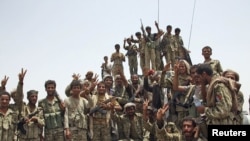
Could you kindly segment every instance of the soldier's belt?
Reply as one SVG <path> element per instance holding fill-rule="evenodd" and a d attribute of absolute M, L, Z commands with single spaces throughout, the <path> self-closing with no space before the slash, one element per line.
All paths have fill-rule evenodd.
<path fill-rule="evenodd" d="M 94 118 L 93 120 L 93 124 L 99 124 L 103 125 L 107 124 L 106 119 L 102 118 L 104 119 L 100 119 Z"/>

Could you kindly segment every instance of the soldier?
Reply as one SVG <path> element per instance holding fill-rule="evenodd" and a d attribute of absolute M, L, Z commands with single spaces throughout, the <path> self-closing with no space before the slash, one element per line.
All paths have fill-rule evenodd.
<path fill-rule="evenodd" d="M 43 110 L 44 117 L 45 123 L 44 133 L 45 137 L 45 141 L 53 141 L 51 140 L 58 141 L 63 141 L 65 140 L 64 135 L 64 125 L 63 127 L 65 107 L 63 102 L 62 101 L 59 97 L 57 92 L 56 91 L 56 82 L 53 80 L 47 80 L 45 83 L 45 89 L 47 93 L 47 94 L 46 98 L 43 99 L 38 102 L 38 106 L 42 108 Z"/>
<path fill-rule="evenodd" d="M 132 44 L 131 39 L 132 38 L 127 38 L 127 39 L 125 38 L 124 40 L 123 47 L 126 51 L 127 50 L 126 56 L 128 57 L 128 62 L 130 75 L 134 74 L 138 74 L 138 67 L 137 52 L 138 50 L 136 44 Z M 127 47 L 126 45 L 126 41 L 128 45 Z"/>
<path fill-rule="evenodd" d="M 116 114 L 116 113 L 114 109 L 113 112 L 112 116 L 111 116 L 114 121 L 118 122 L 118 126 L 122 126 L 119 129 L 123 130 L 119 132 L 119 140 L 125 140 L 142 141 L 143 139 L 143 121 L 142 116 L 140 113 L 136 113 L 135 111 L 136 107 L 134 103 L 130 102 L 124 105 L 124 114 L 120 115 Z"/>
<path fill-rule="evenodd" d="M 113 78 L 116 76 L 118 68 L 119 69 L 121 70 L 124 71 L 123 68 L 123 62 L 125 62 L 125 58 L 124 54 L 120 52 L 120 46 L 119 44 L 115 44 L 115 48 L 116 52 L 112 53 L 111 58 L 111 62 L 113 62 L 112 70 L 112 74 Z"/>
<path fill-rule="evenodd" d="M 65 135 L 66 139 L 70 140 L 71 141 L 87 141 L 87 119 L 87 115 L 86 115 L 89 109 L 88 101 L 80 96 L 81 89 L 82 85 L 79 80 L 73 80 L 70 85 L 70 88 L 72 92 L 71 96 L 65 99 L 64 104 L 65 102 L 65 110 L 64 121 Z"/>
<path fill-rule="evenodd" d="M 136 74 L 131 75 L 130 80 L 131 81 L 130 84 L 123 73 L 120 73 L 121 79 L 124 84 L 125 88 L 126 88 L 127 96 L 127 102 L 134 102 L 136 106 L 136 112 L 138 113 L 142 113 L 142 104 L 145 97 L 143 86 L 140 81 L 140 79 L 138 75 Z"/>
<path fill-rule="evenodd" d="M 234 124 L 241 125 L 243 122 L 243 118 L 242 114 L 244 101 L 244 96 L 242 92 L 240 91 L 238 91 L 237 96 L 237 101 L 238 105 L 237 106 L 237 111 L 235 113 L 235 121 L 236 123 Z M 237 82 L 239 82 L 239 74 L 233 70 L 227 69 L 229 70 L 225 70 L 222 74 L 222 76 L 226 77 L 227 78 L 231 79 Z"/>
<path fill-rule="evenodd" d="M 101 72 L 102 80 L 104 76 L 107 75 L 111 75 L 112 64 L 108 62 L 109 60 L 108 61 L 108 56 L 104 56 L 103 60 L 104 58 L 104 63 L 102 63 L 101 68 Z"/>
<path fill-rule="evenodd" d="M 2 91 L 0 94 L 0 140 L 3 141 L 17 141 L 16 135 L 15 131 L 16 133 L 17 125 L 16 127 L 18 120 L 18 111 L 16 111 L 12 110 L 9 106 L 11 98 L 10 94 L 6 91 Z"/>
<path fill-rule="evenodd" d="M 206 106 L 202 105 L 201 105 L 197 107 L 197 111 L 200 113 L 204 113 L 206 117 L 206 121 L 207 125 L 230 125 L 235 124 L 233 120 L 234 116 L 233 112 L 237 111 L 236 110 L 237 104 L 236 94 L 235 90 L 237 90 L 232 80 L 214 75 L 213 74 L 213 70 L 209 64 L 200 64 L 197 69 L 197 74 L 200 75 L 202 85 L 208 85 L 207 93 L 206 98 Z"/>
<path fill-rule="evenodd" d="M 165 60 L 168 64 L 170 61 L 173 69 L 176 60 L 176 56 L 175 55 L 177 51 L 177 49 L 175 47 L 174 42 L 174 38 L 171 32 L 172 32 L 172 26 L 170 25 L 169 24 L 166 28 L 167 32 L 163 35 L 160 45 L 162 50 L 163 55 L 165 58 Z"/>
<path fill-rule="evenodd" d="M 106 91 L 106 86 L 104 82 L 102 81 L 97 84 L 97 90 L 95 94 L 91 95 L 87 95 L 87 98 L 89 103 L 90 109 L 89 117 L 90 123 L 89 122 L 90 132 L 90 137 L 92 141 L 101 141 L 99 140 L 107 141 L 111 141 L 111 125 L 110 127 L 111 121 L 110 116 L 111 105 L 112 105 L 116 106 L 114 108 L 118 110 L 121 110 L 121 107 L 115 99 L 114 100 L 115 97 L 110 96 Z"/>
<path fill-rule="evenodd" d="M 203 63 L 209 64 L 211 67 L 213 71 L 213 75 L 217 75 L 220 76 L 222 74 L 223 70 L 221 64 L 219 60 L 213 59 L 211 58 L 212 52 L 212 48 L 210 46 L 206 46 L 202 48 L 202 54 L 204 58 L 204 62 Z"/>
<path fill-rule="evenodd" d="M 138 49 L 139 54 L 140 58 L 140 64 L 141 70 L 143 73 L 143 69 L 145 66 L 145 43 L 146 43 L 144 38 L 142 37 L 141 32 L 136 32 L 135 35 L 137 38 L 137 40 L 134 40 L 132 35 L 131 37 L 131 42 L 136 43 L 138 43 L 139 48 Z"/>
<path fill-rule="evenodd" d="M 182 124 L 182 141 L 207 141 L 207 138 L 203 137 L 200 133 L 199 131 L 200 129 L 199 125 L 197 125 L 196 121 L 191 117 L 185 117 L 184 119 L 183 117 Z"/>
<path fill-rule="evenodd" d="M 178 58 L 184 59 L 190 64 L 188 65 L 192 65 L 192 62 L 189 54 L 190 52 L 189 50 L 184 47 L 184 43 L 181 36 L 180 37 L 180 32 L 181 32 L 180 28 L 175 28 L 174 33 L 175 31 L 175 35 L 173 35 L 175 49 L 178 50 L 174 53 L 176 53 L 175 56 L 176 57 L 180 57 Z"/>
<path fill-rule="evenodd" d="M 157 141 L 167 140 L 168 141 L 180 141 L 181 137 L 181 133 L 180 132 L 176 126 L 173 122 L 166 122 L 164 119 L 165 114 L 166 112 L 169 108 L 168 104 L 164 104 L 164 106 L 163 107 L 158 109 L 156 115 L 156 120 L 154 124 L 149 124 L 151 123 L 147 122 L 148 118 L 146 113 L 148 108 L 148 105 L 149 101 L 147 100 L 145 100 L 143 104 L 143 112 L 144 128 L 150 132 L 152 134 L 154 134 Z"/>
<path fill-rule="evenodd" d="M 38 141 L 43 140 L 43 137 L 42 132 L 43 134 L 44 121 L 42 109 L 36 106 L 37 101 L 38 97 L 38 91 L 34 90 L 29 90 L 27 93 L 28 104 L 24 107 L 24 116 L 22 120 L 20 121 L 19 122 L 19 127 L 20 125 L 22 126 L 17 128 L 19 128 L 19 141 Z"/>
<path fill-rule="evenodd" d="M 146 66 L 147 68 L 156 70 L 156 65 L 155 58 L 156 60 L 155 52 L 155 48 L 156 42 L 164 33 L 163 31 L 159 30 L 158 29 L 158 33 L 151 33 L 151 27 L 149 26 L 148 25 L 145 29 L 147 33 L 146 34 L 142 25 L 141 29 L 143 33 L 143 36 L 146 42 L 145 51 L 145 58 L 146 56 L 145 60 Z M 155 20 L 155 24 L 157 28 L 158 26 L 158 24 Z"/>

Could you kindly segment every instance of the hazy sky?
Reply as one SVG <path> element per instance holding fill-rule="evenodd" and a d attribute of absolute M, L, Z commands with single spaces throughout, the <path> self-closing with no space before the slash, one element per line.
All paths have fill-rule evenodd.
<path fill-rule="evenodd" d="M 224 70 L 228 69 L 232 69 L 236 71 L 240 74 L 241 89 L 245 96 L 244 110 L 248 110 L 249 86 L 250 82 L 247 63 L 249 55 L 250 11 L 250 0 L 197 0 L 194 8 L 194 0 L 105 0 L 0 0 L 0 7 L 0 79 L 9 76 L 7 87 L 9 91 L 16 87 L 18 80 L 18 74 L 22 68 L 27 69 L 27 73 L 24 82 L 24 89 L 25 93 L 31 89 L 35 89 L 39 91 L 39 99 L 44 98 L 46 94 L 44 87 L 44 82 L 49 79 L 57 80 L 57 91 L 65 98 L 64 89 L 71 82 L 73 73 L 81 73 L 82 79 L 87 71 L 91 70 L 100 75 L 101 70 L 100 67 L 103 61 L 103 56 L 110 56 L 115 51 L 114 46 L 117 42 L 122 46 L 124 37 L 129 37 L 136 32 L 140 30 L 140 19 L 142 19 L 144 26 L 151 26 L 153 32 L 157 32 L 153 22 L 158 20 L 160 28 L 166 31 L 166 26 L 172 24 L 173 28 L 180 27 L 185 46 L 191 50 L 190 56 L 194 64 L 203 62 L 203 57 L 201 54 L 201 48 L 208 45 L 212 47 L 213 51 L 212 58 L 220 60 Z M 127 61 L 124 64 L 127 77 L 129 77 Z M 193 22 L 192 21 L 193 9 L 195 8 Z M 122 47 L 121 52 L 125 53 Z"/>

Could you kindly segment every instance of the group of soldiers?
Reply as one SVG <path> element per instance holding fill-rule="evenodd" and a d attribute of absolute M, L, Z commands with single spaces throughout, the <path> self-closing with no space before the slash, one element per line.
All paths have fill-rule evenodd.
<path fill-rule="evenodd" d="M 66 98 L 62 100 L 57 92 L 55 80 L 46 80 L 44 86 L 48 96 L 38 101 L 38 91 L 32 90 L 27 92 L 28 104 L 23 101 L 24 95 L 23 88 L 24 84 L 24 80 L 27 70 L 22 69 L 19 75 L 19 81 L 16 89 L 9 93 L 5 88 L 9 78 L 6 76 L 1 80 L 0 95 L 0 140 L 3 141 L 55 141 L 156 141 L 206 141 L 208 136 L 207 125 L 242 125 L 242 108 L 244 101 L 243 93 L 240 91 L 239 74 L 231 69 L 223 70 L 219 60 L 211 58 L 212 52 L 212 48 L 208 46 L 202 47 L 202 54 L 205 61 L 193 66 L 190 60 L 180 53 L 178 55 L 174 40 L 174 35 L 171 35 L 171 26 L 167 26 L 167 32 L 161 41 L 157 40 L 164 34 L 162 30 L 158 30 L 158 34 L 151 35 L 151 27 L 146 27 L 147 36 L 142 25 L 142 32 L 136 32 L 137 40 L 132 37 L 124 40 L 124 49 L 129 49 L 125 56 L 120 51 L 120 44 L 115 45 L 116 52 L 111 55 L 110 63 L 107 56 L 104 57 L 105 62 L 101 65 L 102 73 L 102 77 L 99 82 L 98 74 L 91 70 L 86 73 L 85 78 L 82 79 L 80 74 L 73 74 L 71 83 L 65 89 Z M 138 53 L 146 59 L 141 59 L 142 75 L 139 75 L 136 68 L 132 66 L 134 58 L 129 58 L 133 55 Z M 126 78 L 123 69 L 123 63 L 127 54 L 129 60 L 130 78 Z M 157 57 L 167 56 L 165 65 L 161 63 L 161 67 L 156 67 L 160 63 L 152 61 Z M 157 48 L 157 42 L 161 47 L 160 55 L 154 56 L 152 52 L 156 52 Z M 10 99 L 14 99 L 14 103 L 10 104 Z M 157 22 L 154 25 L 159 29 Z M 139 49 L 134 45 L 139 44 Z M 174 30 L 180 33 L 180 29 Z M 125 45 L 126 41 L 130 46 Z M 148 59 L 149 56 L 153 57 Z"/>

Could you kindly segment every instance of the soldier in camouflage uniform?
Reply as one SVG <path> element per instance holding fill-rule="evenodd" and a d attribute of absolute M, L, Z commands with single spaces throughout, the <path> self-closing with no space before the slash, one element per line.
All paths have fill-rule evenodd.
<path fill-rule="evenodd" d="M 132 44 L 131 39 L 132 38 L 127 38 L 127 39 L 125 38 L 124 40 L 123 47 L 126 51 L 127 50 L 126 56 L 128 57 L 128 62 L 130 75 L 134 74 L 138 74 L 138 64 L 137 53 L 138 49 L 136 45 L 137 44 Z M 127 47 L 126 45 L 126 41 L 128 45 Z"/>
<path fill-rule="evenodd" d="M 124 114 L 122 115 L 118 115 L 113 109 L 112 119 L 117 122 L 118 122 L 118 126 L 122 126 L 119 129 L 123 130 L 119 132 L 119 141 L 133 140 L 134 141 L 142 141 L 143 139 L 143 122 L 142 115 L 139 113 L 135 113 L 135 111 L 136 107 L 134 103 L 130 102 L 125 105 L 124 106 Z"/>
<path fill-rule="evenodd" d="M 135 35 L 137 38 L 137 40 L 134 40 L 132 35 L 131 37 L 131 42 L 136 43 L 138 43 L 139 48 L 138 49 L 139 54 L 140 58 L 140 63 L 141 71 L 143 71 L 143 67 L 144 69 L 146 63 L 145 62 L 145 43 L 146 43 L 144 38 L 142 38 L 142 36 L 141 32 L 136 32 Z"/>
<path fill-rule="evenodd" d="M 165 61 L 168 63 L 172 62 L 172 67 L 173 69 L 176 59 L 176 55 L 175 57 L 177 50 L 175 44 L 174 46 L 174 41 L 175 41 L 173 36 L 171 32 L 172 32 L 172 26 L 170 25 L 169 24 L 166 28 L 167 32 L 163 35 L 160 45 L 160 46 L 162 50 L 162 52 L 165 57 Z"/>
<path fill-rule="evenodd" d="M 80 95 L 82 85 L 79 80 L 73 80 L 70 85 L 70 88 L 72 92 L 71 96 L 65 99 L 64 104 L 65 102 L 65 112 L 64 119 L 65 137 L 70 141 L 87 141 L 87 115 L 86 115 L 89 109 L 88 101 L 84 98 L 83 99 Z"/>
<path fill-rule="evenodd" d="M 23 115 L 24 113 L 24 116 L 22 120 L 19 122 L 24 122 L 23 128 L 25 131 L 19 130 L 19 141 L 41 141 L 39 140 L 43 139 L 42 132 L 43 134 L 44 121 L 42 109 L 36 106 L 37 101 L 38 97 L 38 91 L 34 90 L 31 90 L 27 92 L 27 98 L 29 102 L 24 108 Z M 32 115 L 32 117 L 28 117 L 31 115 Z"/>
<path fill-rule="evenodd" d="M 43 110 L 44 117 L 45 123 L 44 133 L 45 137 L 45 141 L 53 141 L 51 140 L 58 141 L 63 141 L 65 140 L 64 135 L 64 125 L 63 127 L 65 107 L 63 102 L 62 101 L 58 96 L 57 92 L 56 91 L 56 82 L 53 80 L 47 80 L 45 83 L 45 89 L 47 93 L 47 97 L 43 99 L 38 102 L 38 106 L 42 108 Z"/>
<path fill-rule="evenodd" d="M 240 125 L 243 123 L 243 115 L 242 115 L 244 100 L 244 96 L 242 92 L 240 91 L 238 91 L 237 96 L 237 101 L 238 105 L 237 106 L 237 111 L 235 113 L 235 124 Z M 227 69 L 229 70 L 227 70 L 222 73 L 222 77 L 223 76 L 227 78 L 229 78 L 237 82 L 239 82 L 239 74 L 233 70 Z"/>
<path fill-rule="evenodd" d="M 213 71 L 213 75 L 217 75 L 220 76 L 222 74 L 223 70 L 221 64 L 219 60 L 213 59 L 211 58 L 212 52 L 212 48 L 210 46 L 206 46 L 202 48 L 202 54 L 204 58 L 204 63 L 209 64 L 211 67 Z"/>
<path fill-rule="evenodd" d="M 145 51 L 145 61 L 146 65 L 144 65 L 148 68 L 156 70 L 156 60 L 155 51 L 156 41 L 165 33 L 161 30 L 159 30 L 158 25 L 158 24 L 156 21 L 155 24 L 157 28 L 158 32 L 156 33 L 151 33 L 151 28 L 152 27 L 148 26 L 145 28 L 147 33 L 147 36 L 143 28 L 142 26 L 141 29 L 143 33 L 143 38 L 144 38 L 146 42 Z"/>
<path fill-rule="evenodd" d="M 17 124 L 20 118 L 22 117 L 24 104 L 23 101 L 23 80 L 25 75 L 27 71 L 22 69 L 18 76 L 19 77 L 19 81 L 17 87 L 11 92 L 11 96 L 6 90 L 5 87 L 7 83 L 9 77 L 5 76 L 3 80 L 2 79 L 1 83 L 0 106 L 0 128 L 1 126 L 0 133 L 0 140 L 3 141 L 17 141 L 18 139 L 18 137 Z M 12 97 L 14 102 L 15 103 L 11 104 L 9 103 Z"/>
<path fill-rule="evenodd" d="M 168 109 L 169 109 L 169 105 L 165 104 L 163 107 L 158 109 L 156 115 L 156 121 L 154 124 L 150 124 L 150 122 L 147 122 L 148 118 L 146 114 L 149 100 L 145 100 L 143 104 L 143 112 L 144 128 L 150 132 L 151 133 L 155 135 L 157 141 L 164 141 L 162 140 L 171 141 L 181 141 L 181 134 L 177 127 L 176 126 L 173 122 L 166 122 L 164 119 L 165 114 Z"/>
<path fill-rule="evenodd" d="M 234 114 L 237 110 L 237 98 L 235 90 L 236 90 L 235 85 L 232 80 L 214 75 L 213 74 L 213 70 L 209 64 L 200 64 L 197 69 L 197 73 L 201 76 L 202 85 L 208 85 L 206 99 L 206 106 L 201 105 L 197 107 L 197 111 L 200 113 L 204 113 L 206 117 L 206 121 L 207 125 L 230 125 L 234 124 Z"/>
<path fill-rule="evenodd" d="M 90 108 L 89 121 L 90 133 L 90 137 L 92 141 L 111 141 L 111 128 L 110 123 L 111 125 L 110 111 L 112 106 L 110 105 L 114 105 L 116 110 L 121 110 L 121 107 L 117 101 L 111 96 L 106 92 L 106 86 L 104 82 L 102 81 L 97 84 L 97 90 L 95 94 L 91 95 L 87 95 L 87 99 L 89 103 Z"/>
<path fill-rule="evenodd" d="M 115 47 L 116 52 L 112 53 L 110 60 L 111 59 L 110 61 L 113 62 L 112 69 L 112 74 L 113 78 L 116 76 L 118 68 L 119 69 L 123 71 L 124 71 L 123 62 L 125 62 L 125 58 L 124 54 L 120 52 L 120 45 L 118 44 L 116 44 Z"/>
<path fill-rule="evenodd" d="M 17 141 L 16 134 L 17 125 L 18 119 L 18 111 L 15 111 L 10 108 L 9 105 L 11 98 L 10 94 L 6 91 L 2 91 L 0 94 L 0 140 L 3 141 Z"/>

